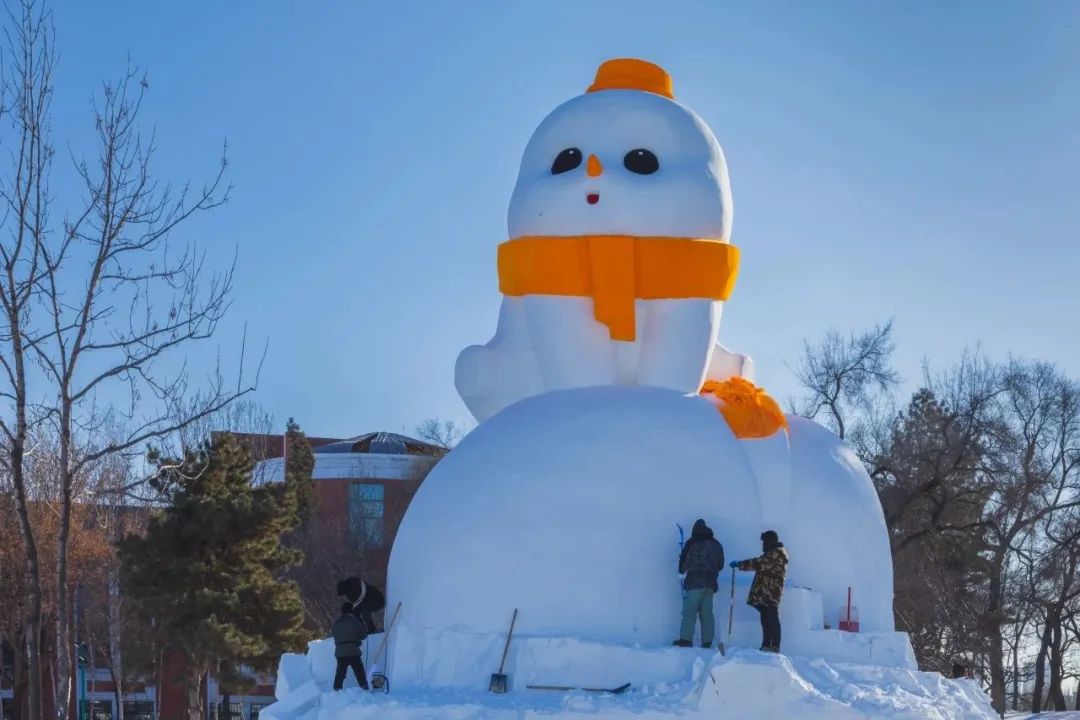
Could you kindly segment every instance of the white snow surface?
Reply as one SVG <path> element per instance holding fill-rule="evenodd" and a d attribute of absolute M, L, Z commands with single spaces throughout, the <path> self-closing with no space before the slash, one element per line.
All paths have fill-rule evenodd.
<path fill-rule="evenodd" d="M 519 402 L 482 424 L 433 469 L 412 501 L 396 536 L 389 565 L 389 604 L 403 603 L 399 622 L 405 634 L 450 631 L 504 638 L 513 608 L 519 608 L 516 636 L 565 637 L 656 647 L 676 638 L 682 597 L 677 576 L 678 522 L 688 530 L 697 517 L 704 518 L 725 548 L 728 561 L 760 555 L 760 532 L 776 529 L 790 554 L 788 586 L 805 588 L 819 597 L 814 612 L 791 591 L 781 608 L 785 614 L 804 612 L 798 625 L 806 631 L 835 628 L 850 585 L 865 633 L 892 633 L 892 565 L 883 517 L 872 483 L 849 447 L 812 422 L 790 417 L 791 431 L 762 440 L 736 440 L 719 411 L 705 399 L 659 388 L 597 387 L 549 393 Z M 751 574 L 739 574 L 736 583 L 736 621 L 747 630 L 737 633 L 736 644 L 758 647 L 757 614 L 745 605 Z M 715 602 L 717 625 L 726 630 L 731 574 L 725 570 Z M 790 479 L 766 472 L 760 482 L 754 469 L 790 466 Z M 799 628 L 786 625 L 787 639 L 795 641 Z M 393 659 L 407 642 L 390 642 Z M 414 644 L 401 662 L 416 663 Z M 443 661 L 472 666 L 478 658 Z"/>
<path fill-rule="evenodd" d="M 281 669 L 295 681 L 305 660 L 311 668 L 307 680 L 260 713 L 264 720 L 524 720 L 528 718 L 620 718 L 644 720 L 664 718 L 800 718 L 806 720 L 854 720 L 862 717 L 883 720 L 988 720 L 995 717 L 988 698 L 972 680 L 948 680 L 938 674 L 904 669 L 854 665 L 735 649 L 723 657 L 714 651 L 668 648 L 648 651 L 612 646 L 606 651 L 586 648 L 582 654 L 570 654 L 562 675 L 543 679 L 518 677 L 510 670 L 511 692 L 499 696 L 477 689 L 416 688 L 400 689 L 392 682 L 389 694 L 364 693 L 349 682 L 341 693 L 330 692 L 330 678 L 316 669 L 333 663 L 333 648 L 325 642 L 312 644 L 307 656 L 283 656 Z M 600 662 L 616 668 L 635 653 L 650 655 L 657 677 L 638 681 L 623 695 L 528 690 L 525 685 L 535 683 L 581 685 L 579 671 Z"/>

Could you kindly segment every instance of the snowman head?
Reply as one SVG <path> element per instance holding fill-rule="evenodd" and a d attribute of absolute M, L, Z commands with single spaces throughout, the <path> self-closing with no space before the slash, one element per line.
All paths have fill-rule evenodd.
<path fill-rule="evenodd" d="M 588 92 L 561 105 L 543 120 L 527 144 L 508 211 L 509 237 L 594 235 L 601 234 L 729 239 L 732 217 L 730 187 L 724 155 L 713 133 L 694 112 L 674 101 L 670 78 L 662 68 L 640 60 L 620 59 L 602 63 Z"/>

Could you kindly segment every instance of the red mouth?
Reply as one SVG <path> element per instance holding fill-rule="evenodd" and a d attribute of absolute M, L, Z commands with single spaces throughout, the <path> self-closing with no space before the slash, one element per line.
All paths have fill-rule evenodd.
<path fill-rule="evenodd" d="M 591 193 L 587 195 L 587 202 L 591 205 L 597 204 L 599 200 L 599 194 L 595 193 Z"/>

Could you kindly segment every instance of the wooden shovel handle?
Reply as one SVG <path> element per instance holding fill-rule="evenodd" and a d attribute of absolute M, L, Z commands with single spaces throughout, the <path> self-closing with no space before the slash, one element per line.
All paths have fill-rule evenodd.
<path fill-rule="evenodd" d="M 390 633 L 398 616 L 402 603 L 399 601 L 396 606 L 390 621 L 385 628 L 384 635 L 377 651 L 370 664 L 374 667 L 377 663 L 385 647 Z"/>
<path fill-rule="evenodd" d="M 499 675 L 503 674 L 503 671 L 508 652 L 509 647 L 516 622 L 516 618 L 519 610 L 516 607 L 513 612 L 511 626 L 504 646 L 504 650 L 500 664 L 499 671 Z"/>

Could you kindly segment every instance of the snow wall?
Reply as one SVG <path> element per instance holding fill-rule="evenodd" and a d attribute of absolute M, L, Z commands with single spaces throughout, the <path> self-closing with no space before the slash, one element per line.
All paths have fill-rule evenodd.
<path fill-rule="evenodd" d="M 443 652 L 440 671 L 417 660 L 421 649 L 439 656 L 433 640 L 446 632 L 486 637 L 498 648 L 516 607 L 519 613 L 515 635 L 522 637 L 572 637 L 650 647 L 666 645 L 676 637 L 682 596 L 677 575 L 678 523 L 687 528 L 700 516 L 712 527 L 731 561 L 761 554 L 759 535 L 767 527 L 778 531 L 791 557 L 783 613 L 806 618 L 786 625 L 785 650 L 799 643 L 812 654 L 801 633 L 835 626 L 851 586 L 864 633 L 892 634 L 892 568 L 883 517 L 872 483 L 853 453 L 832 434 L 810 422 L 790 417 L 791 431 L 761 440 L 737 440 L 715 407 L 702 398 L 656 388 L 596 387 L 550 393 L 520 401 L 482 424 L 432 471 L 413 500 L 395 539 L 389 570 L 390 607 L 402 602 L 399 626 L 391 640 L 391 667 L 400 682 L 464 684 L 448 666 L 476 667 L 468 686 L 486 682 L 487 665 L 479 656 L 452 658 Z M 737 645 L 756 647 L 760 642 L 756 613 L 744 605 L 751 574 L 740 574 L 736 580 Z M 725 572 L 714 604 L 721 635 L 726 629 L 731 575 Z"/>

